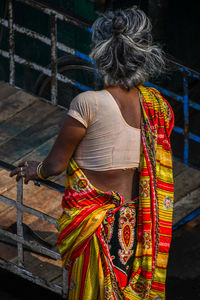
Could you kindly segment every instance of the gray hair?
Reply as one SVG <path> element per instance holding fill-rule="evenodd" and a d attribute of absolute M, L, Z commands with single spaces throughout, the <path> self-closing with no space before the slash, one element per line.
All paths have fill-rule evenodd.
<path fill-rule="evenodd" d="M 141 84 L 158 74 L 163 70 L 165 65 L 162 51 L 158 46 L 153 44 L 151 32 L 151 22 L 144 12 L 136 8 L 132 8 L 125 10 L 118 10 L 114 12 L 111 11 L 107 12 L 98 18 L 94 23 L 92 27 L 92 50 L 90 56 L 95 62 L 97 67 L 98 73 L 105 86 L 120 86 L 123 88 L 128 90 Z"/>

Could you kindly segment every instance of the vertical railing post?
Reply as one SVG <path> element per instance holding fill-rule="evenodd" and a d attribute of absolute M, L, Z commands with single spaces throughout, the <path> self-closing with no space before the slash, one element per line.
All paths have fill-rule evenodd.
<path fill-rule="evenodd" d="M 188 164 L 189 148 L 189 105 L 188 88 L 188 80 L 187 75 L 185 70 L 183 68 L 183 88 L 184 92 L 183 99 L 183 103 L 184 121 L 184 163 L 187 164 Z"/>
<path fill-rule="evenodd" d="M 56 15 L 53 13 L 52 12 L 50 16 L 51 32 L 51 100 L 52 104 L 56 105 L 57 103 L 57 22 Z"/>
<path fill-rule="evenodd" d="M 68 293 L 68 272 L 64 267 L 63 270 L 63 278 L 62 293 L 62 297 L 65 299 L 67 299 Z"/>
<path fill-rule="evenodd" d="M 14 55 L 15 49 L 14 34 L 13 17 L 13 4 L 12 0 L 8 0 L 8 19 L 9 37 L 9 75 L 9 81 L 10 85 L 14 85 L 15 83 L 15 66 Z"/>
<path fill-rule="evenodd" d="M 22 208 L 23 200 L 23 178 L 20 178 L 17 185 L 17 202 L 16 200 L 17 208 L 17 235 L 23 238 L 23 212 Z M 23 247 L 22 243 L 18 242 L 17 241 L 18 255 L 18 265 L 21 267 L 23 267 L 24 261 L 24 256 Z"/>

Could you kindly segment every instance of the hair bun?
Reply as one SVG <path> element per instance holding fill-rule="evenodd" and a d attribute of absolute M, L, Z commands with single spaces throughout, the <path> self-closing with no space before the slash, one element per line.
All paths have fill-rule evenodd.
<path fill-rule="evenodd" d="M 116 35 L 118 35 L 125 32 L 126 28 L 126 22 L 122 16 L 120 15 L 116 16 L 115 16 L 112 21 L 111 29 L 111 33 L 112 33 Z"/>

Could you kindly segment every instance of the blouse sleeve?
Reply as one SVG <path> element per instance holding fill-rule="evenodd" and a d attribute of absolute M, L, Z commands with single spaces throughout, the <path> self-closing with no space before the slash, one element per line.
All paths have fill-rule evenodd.
<path fill-rule="evenodd" d="M 70 105 L 70 107 L 67 114 L 72 117 L 79 121 L 81 123 L 87 128 L 90 126 L 94 119 L 96 113 L 95 109 L 96 107 L 95 98 L 92 92 L 83 92 L 75 97 L 72 101 Z"/>

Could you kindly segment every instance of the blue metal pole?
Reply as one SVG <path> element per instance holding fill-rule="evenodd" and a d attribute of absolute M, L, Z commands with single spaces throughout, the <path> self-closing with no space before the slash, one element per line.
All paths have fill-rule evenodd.
<path fill-rule="evenodd" d="M 184 163 L 187 164 L 188 164 L 189 146 L 189 105 L 188 88 L 188 81 L 186 72 L 184 69 L 183 74 L 183 86 L 184 90 L 183 101 L 184 121 Z"/>

